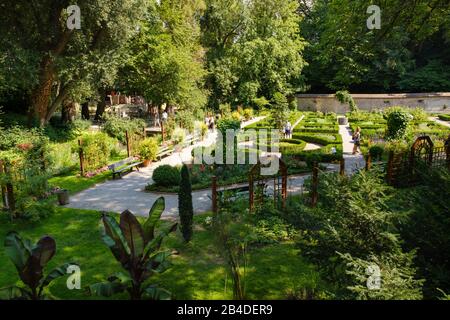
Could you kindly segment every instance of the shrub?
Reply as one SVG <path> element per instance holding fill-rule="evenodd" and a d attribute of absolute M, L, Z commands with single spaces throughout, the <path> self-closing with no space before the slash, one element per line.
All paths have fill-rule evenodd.
<path fill-rule="evenodd" d="M 235 111 L 231 113 L 231 118 L 236 121 L 241 121 L 242 118 L 239 112 L 237 111 Z"/>
<path fill-rule="evenodd" d="M 140 134 L 143 130 L 146 125 L 144 120 L 140 119 L 136 119 L 130 120 L 122 118 L 112 115 L 107 115 L 104 117 L 105 121 L 103 127 L 103 131 L 107 133 L 109 136 L 117 139 L 124 144 L 126 143 L 126 130 L 130 133 L 135 133 Z"/>
<path fill-rule="evenodd" d="M 423 110 L 425 109 L 420 108 L 416 108 L 409 111 L 412 116 L 414 121 L 416 121 L 423 122 L 428 120 L 428 114 Z"/>
<path fill-rule="evenodd" d="M 381 160 L 382 156 L 384 152 L 384 148 L 383 146 L 378 144 L 379 145 L 374 145 L 370 147 L 369 152 L 373 160 Z"/>
<path fill-rule="evenodd" d="M 348 91 L 339 91 L 337 92 L 336 93 L 336 97 L 338 101 L 344 104 L 348 104 L 352 113 L 358 111 L 358 108 L 351 95 Z"/>
<path fill-rule="evenodd" d="M 180 144 L 182 144 L 186 139 L 186 133 L 184 129 L 179 127 L 175 129 L 171 135 L 171 139 L 175 145 Z"/>
<path fill-rule="evenodd" d="M 96 132 L 98 133 L 86 134 L 81 137 L 82 144 L 81 145 L 83 152 L 84 157 L 85 169 L 88 172 L 94 171 L 107 165 L 109 161 L 114 145 L 114 140 L 106 134 L 102 132 Z M 78 144 L 74 146 L 74 151 L 78 151 Z"/>
<path fill-rule="evenodd" d="M 443 114 L 438 116 L 440 120 L 445 121 L 450 121 L 450 114 Z"/>
<path fill-rule="evenodd" d="M 178 204 L 180 220 L 180 227 L 183 237 L 186 242 L 190 241 L 192 237 L 193 214 L 192 193 L 192 188 L 189 171 L 188 167 L 184 164 L 181 170 L 181 175 L 180 186 L 178 194 Z"/>
<path fill-rule="evenodd" d="M 252 101 L 254 105 L 257 109 L 257 110 L 261 111 L 262 110 L 266 107 L 270 105 L 270 102 L 264 97 L 259 97 L 261 98 L 256 98 Z"/>
<path fill-rule="evenodd" d="M 194 114 L 190 111 L 186 110 L 182 110 L 177 112 L 175 116 L 176 122 L 180 127 L 188 131 L 189 132 L 193 132 L 195 128 L 195 119 Z"/>
<path fill-rule="evenodd" d="M 245 120 L 247 120 L 247 121 L 252 119 L 253 117 L 254 112 L 252 108 L 247 108 L 243 110 L 243 115 Z"/>
<path fill-rule="evenodd" d="M 271 102 L 271 118 L 272 118 L 274 122 L 275 128 L 280 129 L 282 129 L 284 125 L 288 119 L 289 115 L 288 102 L 286 98 L 282 93 L 278 92 L 276 93 L 275 93 Z"/>
<path fill-rule="evenodd" d="M 403 110 L 399 110 L 401 109 L 390 112 L 387 117 L 387 139 L 390 140 L 399 139 L 403 139 L 406 135 L 408 125 L 411 119 L 411 115 Z"/>
<path fill-rule="evenodd" d="M 149 160 L 153 161 L 157 159 L 158 148 L 159 148 L 158 144 L 158 140 L 155 138 L 150 138 L 143 140 L 140 144 L 139 149 L 139 153 L 140 157 L 144 160 Z"/>
<path fill-rule="evenodd" d="M 178 168 L 177 167 L 173 167 L 169 165 L 163 165 L 158 167 L 153 171 L 153 175 L 152 178 L 155 183 L 156 184 L 160 186 L 167 187 L 178 186 L 180 182 L 180 173 Z"/>

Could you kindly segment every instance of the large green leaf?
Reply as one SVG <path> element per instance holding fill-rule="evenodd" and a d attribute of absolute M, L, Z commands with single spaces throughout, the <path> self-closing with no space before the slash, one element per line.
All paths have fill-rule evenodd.
<path fill-rule="evenodd" d="M 178 224 L 177 222 L 170 227 L 160 232 L 157 237 L 156 237 L 147 244 L 144 250 L 144 253 L 143 260 L 146 260 L 151 254 L 160 249 L 162 242 L 166 236 L 172 232 L 176 231 Z"/>
<path fill-rule="evenodd" d="M 102 218 L 104 227 L 102 237 L 104 242 L 110 249 L 117 260 L 124 266 L 126 266 L 130 258 L 131 252 L 119 226 L 115 219 L 103 213 Z"/>
<path fill-rule="evenodd" d="M 94 284 L 90 286 L 89 286 L 88 290 L 91 295 L 106 297 L 110 297 L 115 294 L 123 292 L 127 289 L 127 286 L 119 282 L 114 281 L 116 282 L 103 282 Z"/>
<path fill-rule="evenodd" d="M 46 236 L 41 238 L 36 245 L 32 250 L 31 255 L 27 261 L 25 267 L 19 274 L 22 281 L 31 288 L 37 288 L 41 282 L 43 277 L 43 271 L 46 265 L 51 259 L 54 255 L 56 251 L 56 243 L 54 239 L 50 237 Z"/>
<path fill-rule="evenodd" d="M 132 258 L 138 257 L 140 258 L 142 256 L 144 248 L 144 236 L 142 228 L 140 224 L 134 215 L 129 211 L 127 210 L 121 213 L 120 220 L 120 228 L 124 237 L 125 238 L 130 249 Z"/>
<path fill-rule="evenodd" d="M 158 286 L 152 285 L 147 287 L 143 290 L 144 292 L 144 297 L 148 299 L 155 300 L 170 300 L 172 297 L 171 293 L 165 289 L 157 287 Z"/>
<path fill-rule="evenodd" d="M 36 248 L 34 248 L 33 253 L 34 255 L 36 251 L 36 253 L 39 258 L 39 262 L 41 266 L 41 267 L 45 267 L 47 263 L 51 260 L 54 255 L 56 251 L 56 243 L 54 239 L 48 236 L 45 236 L 38 241 Z"/>
<path fill-rule="evenodd" d="M 168 259 L 172 254 L 170 251 L 161 251 L 163 252 L 158 252 L 150 256 L 146 266 L 146 270 L 150 272 L 161 273 L 165 272 L 168 268 L 169 269 L 172 265 Z"/>
<path fill-rule="evenodd" d="M 42 290 L 42 289 L 49 285 L 52 281 L 60 277 L 66 276 L 68 267 L 72 265 L 78 265 L 74 263 L 66 263 L 54 269 L 45 277 L 45 278 L 42 282 L 40 288 L 41 292 Z"/>
<path fill-rule="evenodd" d="M 10 287 L 0 288 L 0 300 L 10 300 L 27 299 L 29 298 L 29 294 L 24 289 L 17 286 L 8 286 Z"/>
<path fill-rule="evenodd" d="M 24 269 L 27 262 L 31 254 L 31 250 L 28 246 L 28 249 L 26 245 L 18 233 L 14 232 L 10 232 L 6 235 L 4 246 L 5 244 L 5 253 L 10 259 L 13 263 L 18 271 L 20 272 Z"/>
<path fill-rule="evenodd" d="M 143 226 L 143 230 L 145 238 L 146 244 L 154 238 L 154 230 L 156 225 L 165 209 L 165 201 L 164 197 L 159 197 L 154 203 L 152 207 L 149 212 L 149 215 L 146 221 Z"/>

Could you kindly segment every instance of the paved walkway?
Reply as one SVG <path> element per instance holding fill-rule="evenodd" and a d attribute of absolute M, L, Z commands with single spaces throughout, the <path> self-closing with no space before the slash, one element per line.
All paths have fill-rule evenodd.
<path fill-rule="evenodd" d="M 216 139 L 216 133 L 210 132 L 205 140 L 190 147 L 186 148 L 179 153 L 175 153 L 159 162 L 154 163 L 150 166 L 124 176 L 122 179 L 110 180 L 74 195 L 70 199 L 70 204 L 66 207 L 81 209 L 86 209 L 119 213 L 127 209 L 138 215 L 146 216 L 149 210 L 158 197 L 165 196 L 166 208 L 163 214 L 163 218 L 176 218 L 178 215 L 178 198 L 176 194 L 164 194 L 145 192 L 145 186 L 150 183 L 154 183 L 151 179 L 154 169 L 161 165 L 168 164 L 173 166 L 192 162 L 191 152 L 194 147 L 201 146 L 208 146 L 214 143 Z M 364 160 L 361 155 L 351 156 L 353 145 L 350 130 L 348 126 L 340 126 L 340 133 L 343 139 L 344 153 L 344 157 L 346 160 L 346 170 L 349 175 L 358 169 L 364 167 Z M 194 213 L 203 213 L 211 210 L 211 189 L 195 191 L 192 193 Z M 310 175 L 298 175 L 289 177 L 288 182 L 288 192 L 291 194 L 297 194 L 303 192 L 303 183 Z M 273 194 L 273 184 L 269 182 L 267 190 L 268 194 Z M 243 127 L 256 122 L 263 118 L 255 119 L 250 123 L 245 123 Z M 338 170 L 337 166 L 329 165 L 328 170 Z M 244 183 L 237 186 L 244 186 L 248 184 Z"/>
<path fill-rule="evenodd" d="M 158 162 L 156 162 L 146 168 L 141 168 L 139 172 L 136 171 L 116 180 L 109 180 L 74 195 L 70 199 L 70 203 L 67 207 L 73 208 L 115 212 L 121 212 L 128 209 L 139 215 L 146 215 L 154 202 L 161 195 L 155 193 L 145 192 L 145 186 L 152 182 L 153 171 L 160 165 L 167 165 L 176 166 L 186 163 L 192 163 L 192 149 L 199 146 L 210 146 L 216 142 L 217 132 L 210 132 L 205 140 L 171 155 Z M 211 210 L 210 190 L 207 190 L 193 192 L 194 208 L 194 212 L 205 212 Z M 163 216 L 169 217 L 178 215 L 178 197 L 174 194 L 164 194 L 166 202 L 166 209 Z M 258 117 L 247 122 L 243 123 L 243 127 L 259 121 L 266 117 Z"/>
<path fill-rule="evenodd" d="M 429 120 L 433 121 L 439 124 L 450 128 L 450 122 L 440 120 L 439 118 L 435 117 L 430 117 Z"/>
<path fill-rule="evenodd" d="M 359 154 L 354 155 L 352 154 L 354 145 L 352 137 L 352 132 L 349 125 L 339 125 L 339 133 L 341 134 L 343 142 L 343 151 L 344 155 L 343 156 L 345 160 L 345 170 L 347 174 L 352 174 L 361 169 L 365 168 L 365 161 L 363 155 Z"/>

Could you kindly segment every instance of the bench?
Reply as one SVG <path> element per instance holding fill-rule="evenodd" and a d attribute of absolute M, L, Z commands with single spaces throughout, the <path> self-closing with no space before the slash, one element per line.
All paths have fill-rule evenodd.
<path fill-rule="evenodd" d="M 156 156 L 158 160 L 160 160 L 164 157 L 172 154 L 174 150 L 172 146 L 166 146 L 164 147 L 160 147 L 158 151 L 157 156 Z"/>
<path fill-rule="evenodd" d="M 194 144 L 200 140 L 199 136 L 197 135 L 193 136 L 192 136 L 188 138 L 188 139 L 184 141 L 183 146 L 184 147 L 188 147 Z"/>
<path fill-rule="evenodd" d="M 135 167 L 139 172 L 139 170 L 138 166 L 142 164 L 143 163 L 136 158 L 134 157 L 130 157 L 115 163 L 108 166 L 108 169 L 112 171 L 113 179 L 115 179 L 115 175 L 119 175 L 120 178 L 122 173 L 129 170 L 131 172 Z"/>

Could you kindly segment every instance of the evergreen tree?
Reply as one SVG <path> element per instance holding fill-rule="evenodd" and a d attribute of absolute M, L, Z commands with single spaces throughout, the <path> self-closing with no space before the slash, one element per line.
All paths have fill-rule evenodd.
<path fill-rule="evenodd" d="M 178 193 L 179 209 L 180 220 L 181 226 L 181 231 L 186 242 L 190 242 L 192 235 L 193 214 L 192 193 L 192 189 L 189 171 L 187 166 L 183 165 L 181 172 L 180 188 Z"/>

